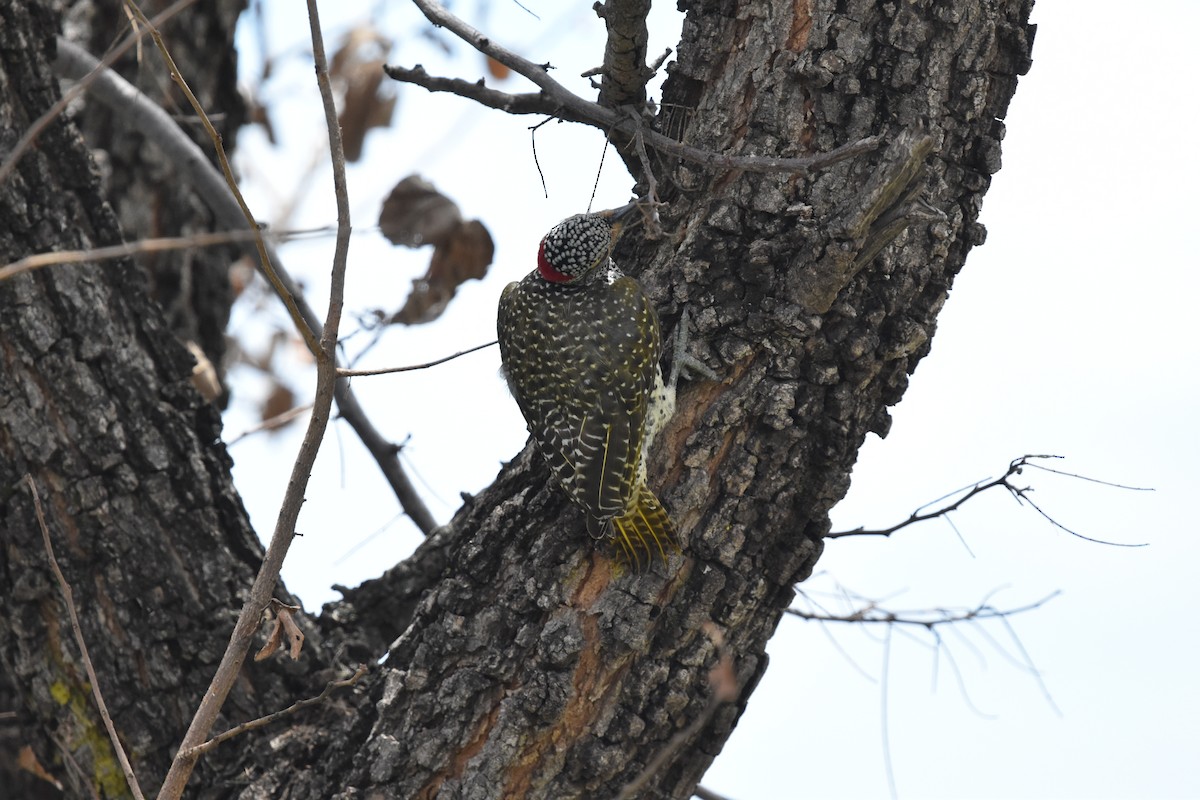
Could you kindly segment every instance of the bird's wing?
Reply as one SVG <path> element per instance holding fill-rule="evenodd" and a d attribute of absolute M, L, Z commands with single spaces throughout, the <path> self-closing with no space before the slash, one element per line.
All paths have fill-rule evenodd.
<path fill-rule="evenodd" d="M 595 516 L 603 518 L 624 514 L 636 498 L 638 477 L 641 466 L 647 405 L 657 372 L 661 345 L 656 316 L 639 285 L 630 278 L 620 278 L 613 286 L 615 300 L 627 314 L 597 313 L 604 322 L 593 329 L 590 336 L 580 341 L 576 357 L 588 365 L 582 381 L 574 389 L 569 418 L 579 421 L 576 431 L 563 430 L 563 435 L 578 443 L 572 462 L 573 471 L 570 482 L 563 481 L 575 499 Z"/>
<path fill-rule="evenodd" d="M 570 336 L 556 328 L 537 329 L 538 319 L 521 314 L 521 289 L 506 289 L 499 304 L 501 350 L 507 366 L 506 376 L 541 453 L 558 483 L 593 517 L 604 519 L 623 514 L 636 497 L 648 398 L 654 383 L 661 346 L 657 320 L 647 298 L 634 280 L 621 277 L 612 286 L 615 293 L 610 299 L 626 312 L 620 315 L 590 306 L 566 310 L 572 320 Z M 563 366 L 560 372 L 547 371 L 542 364 L 558 360 Z M 520 316 L 524 325 L 516 328 L 505 323 Z"/>

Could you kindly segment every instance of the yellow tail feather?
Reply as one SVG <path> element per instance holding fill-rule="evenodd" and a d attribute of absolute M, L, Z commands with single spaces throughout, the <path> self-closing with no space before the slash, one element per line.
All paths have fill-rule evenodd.
<path fill-rule="evenodd" d="M 674 526 L 658 499 L 647 487 L 641 487 L 636 505 L 623 516 L 612 519 L 614 536 L 621 557 L 637 572 L 644 570 L 640 552 L 645 552 L 647 567 L 656 551 L 666 564 L 669 551 L 678 551 Z"/>

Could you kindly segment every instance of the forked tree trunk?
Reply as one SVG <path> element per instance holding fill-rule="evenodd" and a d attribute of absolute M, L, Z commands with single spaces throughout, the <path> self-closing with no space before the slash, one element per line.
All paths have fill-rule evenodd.
<path fill-rule="evenodd" d="M 408 561 L 326 609 L 299 665 L 250 664 L 225 713 L 233 723 L 317 691 L 343 661 L 372 661 L 392 644 L 389 659 L 355 690 L 268 733 L 252 733 L 206 757 L 191 790 L 202 797 L 614 797 L 657 755 L 689 737 L 638 795 L 686 798 L 724 743 L 767 664 L 763 649 L 784 608 L 819 556 L 831 506 L 843 496 L 855 456 L 868 432 L 887 433 L 888 413 L 928 346 L 953 277 L 984 233 L 976 217 L 998 159 L 1004 112 L 1031 53 L 1030 0 L 802 2 L 691 2 L 658 122 L 663 132 L 716 153 L 799 156 L 882 133 L 884 148 L 816 175 L 754 174 L 652 159 L 663 197 L 664 239 L 625 238 L 616 256 L 641 274 L 669 331 L 686 305 L 692 318 L 694 348 L 723 378 L 684 386 L 678 415 L 656 444 L 650 478 L 680 527 L 684 555 L 645 574 L 617 576 L 528 448 Z M 0 719 L 0 743 L 29 743 L 44 766 L 86 796 L 85 782 L 109 797 L 124 796 L 86 687 L 61 597 L 50 574 L 22 474 L 35 476 L 104 691 L 145 787 L 155 787 L 220 654 L 260 553 L 230 482 L 216 416 L 187 385 L 189 366 L 134 267 L 121 265 L 49 268 L 0 283 L 0 697 L 16 706 L 18 721 Z M 56 122 L 0 192 L 0 258 L 115 241 L 119 235 L 73 126 Z M 0 6 L 0 108 L 5 148 L 58 94 L 49 77 L 55 20 L 39 6 Z M 718 638 L 734 664 L 737 700 L 716 702 L 710 672 L 719 660 Z"/>

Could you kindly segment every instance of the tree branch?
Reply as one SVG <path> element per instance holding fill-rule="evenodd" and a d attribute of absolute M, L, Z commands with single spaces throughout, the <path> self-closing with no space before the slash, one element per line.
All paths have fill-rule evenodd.
<path fill-rule="evenodd" d="M 345 159 L 339 125 L 334 107 L 316 2 L 307 0 L 317 80 L 325 109 L 338 212 L 338 228 L 330 282 L 330 296 L 317 359 L 317 386 L 308 428 L 296 458 L 272 537 L 261 566 L 241 611 L 226 650 L 175 757 L 158 796 L 164 800 L 176 800 L 181 796 L 200 754 L 196 749 L 204 742 L 240 670 L 262 616 L 276 587 L 281 567 L 295 534 L 295 527 L 313 466 L 327 428 L 337 382 L 336 346 L 343 301 L 343 290 L 351 228 L 345 173 Z"/>
<path fill-rule="evenodd" d="M 1027 605 L 1010 609 L 998 609 L 985 601 L 971 609 L 955 609 L 937 608 L 901 611 L 889 611 L 873 601 L 856 610 L 845 614 L 833 614 L 790 608 L 785 609 L 785 613 L 802 619 L 823 622 L 894 624 L 917 626 L 930 629 L 940 625 L 994 618 L 1003 618 L 1037 609 L 1058 596 L 1060 592 L 1056 591 L 1043 598 Z"/>
<path fill-rule="evenodd" d="M 169 115 L 111 69 L 97 71 L 89 95 L 113 110 L 118 119 L 145 132 L 148 140 L 156 143 L 181 169 L 184 175 L 209 206 L 220 224 L 235 229 L 244 229 L 244 218 L 225 181 L 196 145 L 179 128 Z M 345 380 L 340 380 L 335 390 L 340 416 L 350 424 L 376 461 L 404 510 L 422 532 L 428 535 L 438 524 L 420 497 L 397 457 L 395 447 L 372 424 Z M 78 80 L 96 70 L 98 63 L 91 55 L 70 41 L 59 36 L 56 69 L 62 77 Z M 267 242 L 267 252 L 285 292 L 293 297 L 309 331 L 321 330 L 322 323 L 282 264 L 273 247 Z M 259 262 L 258 250 L 248 245 L 245 249 L 255 263 Z"/>
<path fill-rule="evenodd" d="M 172 80 L 183 93 L 197 115 L 211 141 L 220 166 L 228 193 L 234 200 L 249 229 L 255 233 L 253 241 L 257 258 L 261 271 L 283 302 L 310 352 L 319 360 L 319 346 L 314 333 L 316 326 L 310 327 L 304 319 L 297 305 L 294 292 L 283 284 L 274 267 L 259 225 L 241 193 L 224 149 L 222 138 L 216 130 L 203 107 L 193 93 L 175 63 L 160 32 L 144 14 L 133 0 L 125 0 L 126 7 L 147 27 L 167 67 Z M 204 165 L 210 163 L 200 154 Z M 162 110 L 152 105 L 153 109 Z"/>
<path fill-rule="evenodd" d="M 482 79 L 472 82 L 460 79 L 432 76 L 427 73 L 423 66 L 418 64 L 411 69 L 387 64 L 382 68 L 387 76 L 397 81 L 414 84 L 432 92 L 446 92 L 470 99 L 485 106 L 512 114 L 539 114 L 563 118 L 569 121 L 585 121 L 573 116 L 565 116 L 565 109 L 547 97 L 544 92 L 535 92 L 512 94 L 488 88 Z"/>
<path fill-rule="evenodd" d="M 368 370 L 362 370 L 339 368 L 337 373 L 340 377 L 371 376 L 421 370 L 445 363 L 465 355 L 476 352 L 496 344 L 496 340 L 491 341 L 429 362 L 414 365 Z"/>
<path fill-rule="evenodd" d="M 444 27 L 482 53 L 495 59 L 530 80 L 542 90 L 542 95 L 562 111 L 562 118 L 586 123 L 605 131 L 618 131 L 632 139 L 640 128 L 646 145 L 662 153 L 675 156 L 701 165 L 763 173 L 800 173 L 818 170 L 876 149 L 882 141 L 882 136 L 871 136 L 822 154 L 792 158 L 724 155 L 683 144 L 653 130 L 617 111 L 579 97 L 549 76 L 550 64 L 536 64 L 493 42 L 490 38 L 452 14 L 434 0 L 413 0 L 434 26 Z M 455 91 L 445 82 L 441 91 Z"/>
<path fill-rule="evenodd" d="M 1058 459 L 1062 456 L 1027 454 L 1011 462 L 1004 474 L 997 478 L 979 482 L 953 491 L 918 508 L 905 520 L 887 528 L 870 530 L 860 527 L 852 530 L 827 533 L 825 538 L 834 539 L 852 536 L 888 536 L 909 526 L 941 517 L 948 517 L 949 513 L 958 509 L 974 497 L 996 487 L 1004 487 L 1019 503 L 1027 504 L 1055 526 L 1076 537 L 1096 543 L 1124 547 L 1142 547 L 1149 543 L 1119 543 L 1092 538 L 1068 528 L 1056 520 L 1032 501 L 1028 496 L 1033 488 L 1016 486 L 1011 480 L 1013 476 L 1020 475 L 1025 466 L 1113 487 L 1137 491 L 1150 491 L 1145 488 L 1126 486 L 1051 469 L 1035 463 L 1031 459 Z M 922 511 L 930 506 L 963 492 L 967 492 L 954 501 L 932 511 Z"/>
<path fill-rule="evenodd" d="M 367 667 L 361 664 L 350 677 L 340 680 L 329 681 L 321 693 L 313 697 L 298 701 L 292 705 L 268 715 L 241 724 L 223 732 L 183 754 L 184 758 L 195 758 L 213 749 L 224 742 L 241 734 L 264 726 L 311 706 L 321 703 L 329 697 L 334 690 L 353 686 L 367 673 Z"/>

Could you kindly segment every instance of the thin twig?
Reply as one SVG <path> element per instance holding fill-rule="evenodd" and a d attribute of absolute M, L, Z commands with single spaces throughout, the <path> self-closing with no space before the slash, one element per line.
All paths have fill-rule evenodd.
<path fill-rule="evenodd" d="M 311 409 L 311 404 L 304 404 L 295 407 L 262 421 L 262 422 L 245 430 L 226 443 L 227 448 L 231 447 L 246 438 L 257 433 L 279 428 L 305 413 Z"/>
<path fill-rule="evenodd" d="M 567 120 L 582 122 L 604 130 L 617 130 L 632 138 L 642 123 L 630 119 L 620 112 L 579 97 L 550 77 L 547 64 L 536 64 L 495 43 L 492 39 L 455 16 L 434 0 L 413 0 L 434 26 L 445 28 L 482 53 L 509 67 L 537 85 L 545 98 L 545 104 L 535 105 L 529 95 L 505 95 L 468 82 L 441 78 L 430 81 L 428 76 L 410 71 L 404 79 L 432 91 L 450 91 L 498 108 L 507 103 L 515 113 L 549 113 Z M 655 150 L 703 165 L 763 173 L 801 173 L 814 171 L 875 150 L 882 142 L 882 136 L 872 136 L 822 154 L 793 158 L 725 155 L 683 144 L 647 127 L 643 133 L 647 145 Z M 399 72 L 393 67 L 387 74 L 398 79 Z M 536 105 L 536 110 L 518 111 L 517 107 L 531 109 Z"/>
<path fill-rule="evenodd" d="M 317 385 L 309 425 L 294 464 L 272 538 L 249 595 L 242 608 L 227 648 L 175 757 L 159 795 L 160 800 L 179 800 L 199 756 L 192 750 L 204 742 L 241 668 L 261 619 L 277 584 L 280 570 L 295 533 L 295 527 L 314 463 L 327 427 L 338 381 L 336 371 L 336 347 L 351 226 L 345 178 L 345 157 L 330 85 L 322 35 L 315 0 L 307 0 L 318 86 L 325 107 L 338 212 L 338 228 L 330 284 L 330 295 L 326 319 L 322 328 L 317 359 Z"/>
<path fill-rule="evenodd" d="M 30 125 L 14 146 L 0 166 L 0 186 L 4 183 L 8 176 L 22 157 L 46 128 L 106 70 L 130 49 L 135 44 L 139 43 L 147 31 L 135 29 L 133 33 L 128 36 L 101 61 L 86 74 L 81 76 L 78 82 L 61 96 L 49 109 Z M 196 0 L 180 0 L 152 18 L 155 25 L 161 25 L 196 2 Z"/>
<path fill-rule="evenodd" d="M 56 251 L 30 255 L 0 267 L 0 282 L 28 271 L 61 264 L 76 264 L 123 258 L 141 253 L 156 253 L 253 241 L 258 234 L 248 230 L 200 232 L 188 236 L 145 239 L 117 245 L 78 250 Z M 317 233 L 322 229 L 311 229 L 304 231 L 284 231 L 270 234 L 271 238 L 277 239 L 289 238 L 295 235 Z"/>
<path fill-rule="evenodd" d="M 98 710 L 132 794 L 138 800 L 144 800 L 144 796 L 116 731 L 100 689 L 100 684 L 90 657 L 80 625 L 72 590 L 60 568 L 56 559 L 38 490 L 31 474 L 26 473 L 24 477 L 33 499 L 35 512 L 41 531 L 48 558 L 64 598 L 74 634 Z"/>
<path fill-rule="evenodd" d="M 657 189 L 657 181 L 646 149 L 643 126 L 638 125 L 634 139 L 635 150 L 642 168 L 647 186 L 646 201 L 653 210 L 659 206 L 659 199 Z M 662 235 L 662 231 L 658 227 L 655 218 L 648 215 L 647 233 L 652 238 L 656 238 Z M 631 110 L 629 115 L 636 116 L 635 112 Z"/>
<path fill-rule="evenodd" d="M 888 691 L 891 637 L 892 628 L 888 626 L 883 644 L 882 659 L 882 666 L 880 682 L 881 701 L 881 743 L 885 772 L 890 798 L 897 800 L 898 796 L 891 756 L 889 733 L 888 708 Z"/>
<path fill-rule="evenodd" d="M 994 479 L 980 481 L 952 492 L 915 510 L 907 519 L 887 528 L 870 530 L 860 527 L 852 530 L 831 532 L 824 538 L 834 539 L 852 536 L 888 536 L 909 526 L 947 515 L 958 509 L 977 495 L 997 487 L 1004 487 L 1019 503 L 1027 504 L 1057 527 L 1074 536 L 1090 542 L 1120 547 L 1144 547 L 1149 543 L 1125 543 L 1096 539 L 1079 533 L 1060 523 L 1044 511 L 1029 498 L 1030 488 L 1017 486 L 1010 480 L 1013 476 L 1021 474 L 1023 468 L 1032 467 L 1059 474 L 1083 479 L 1113 487 L 1138 491 L 1149 490 L 1091 479 L 1043 467 L 1031 460 L 1036 459 L 1057 459 L 1061 456 L 1027 454 L 1011 461 L 1004 474 Z M 954 496 L 963 491 L 967 492 L 953 502 L 927 512 L 921 511 L 944 499 Z"/>
<path fill-rule="evenodd" d="M 213 212 L 219 223 L 229 228 L 239 227 L 245 222 L 241 209 L 221 174 L 171 117 L 138 90 L 110 69 L 98 71 L 90 95 L 114 110 L 116 119 L 141 131 L 170 158 Z M 335 394 L 341 418 L 350 424 L 377 463 L 405 512 L 423 533 L 428 535 L 437 527 L 437 523 L 400 464 L 393 444 L 372 424 L 346 380 L 340 380 Z M 56 70 L 64 77 L 79 79 L 98 67 L 92 56 L 66 39 L 59 37 Z M 267 249 L 285 293 L 294 300 L 310 332 L 320 330 L 323 323 L 284 267 L 269 243 Z M 248 243 L 243 249 L 255 263 L 260 263 L 257 248 Z M 271 286 L 286 304 L 279 286 Z"/>
<path fill-rule="evenodd" d="M 58 735 L 51 732 L 50 736 L 70 770 L 75 774 L 79 785 L 87 787 L 90 797 L 94 800 L 102 800 L 96 787 L 93 783 L 92 777 L 82 767 L 74 756 L 66 742 Z M 56 781 L 55 784 L 61 792 L 62 785 Z"/>
<path fill-rule="evenodd" d="M 498 343 L 496 339 L 491 341 L 429 362 L 420 364 L 371 370 L 360 370 L 340 368 L 336 372 L 341 378 L 389 374 L 420 370 L 428 368 L 445 363 L 463 356 L 492 346 Z"/>
<path fill-rule="evenodd" d="M 1027 605 L 1009 609 L 998 609 L 986 602 L 970 609 L 949 609 L 939 608 L 905 611 L 890 611 L 880 607 L 877 603 L 869 603 L 858 609 L 846 614 L 816 613 L 793 608 L 786 608 L 784 613 L 808 620 L 826 622 L 899 624 L 917 626 L 929 629 L 941 625 L 995 618 L 1002 618 L 1038 609 L 1061 593 L 1056 591 L 1043 598 Z"/>
<path fill-rule="evenodd" d="M 337 689 L 353 686 L 367 673 L 367 666 L 360 664 L 353 675 L 345 679 L 329 681 L 320 694 L 297 702 L 288 707 L 265 716 L 241 724 L 223 732 L 183 754 L 184 758 L 195 758 L 213 749 L 224 742 L 248 731 L 260 728 L 303 709 L 323 702 Z"/>

